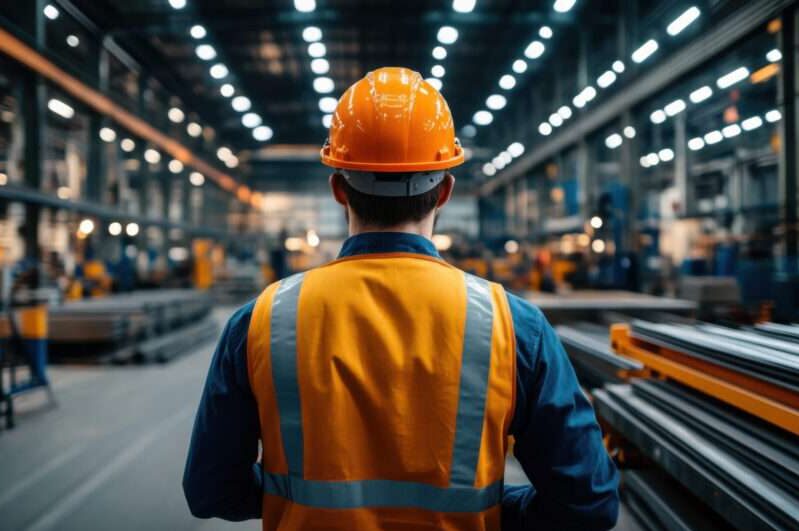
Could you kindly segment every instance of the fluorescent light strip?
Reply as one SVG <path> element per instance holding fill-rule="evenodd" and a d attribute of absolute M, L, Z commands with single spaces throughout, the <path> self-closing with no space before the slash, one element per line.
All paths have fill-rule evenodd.
<path fill-rule="evenodd" d="M 685 28 L 698 19 L 702 12 L 695 6 L 692 6 L 684 12 L 667 26 L 667 33 L 671 36 L 675 36 L 682 32 Z"/>
<path fill-rule="evenodd" d="M 657 51 L 659 47 L 658 43 L 654 39 L 650 39 L 633 52 L 631 56 L 632 60 L 636 63 L 641 63 Z"/>

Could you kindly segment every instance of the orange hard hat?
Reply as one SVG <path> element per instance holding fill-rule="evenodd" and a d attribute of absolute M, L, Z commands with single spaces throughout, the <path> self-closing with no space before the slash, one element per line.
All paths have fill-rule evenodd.
<path fill-rule="evenodd" d="M 332 118 L 328 140 L 321 151 L 321 159 L 324 164 L 342 171 L 347 176 L 358 175 L 356 181 L 362 185 L 366 174 L 378 173 L 381 180 L 391 179 L 388 174 L 416 174 L 428 172 L 443 175 L 443 171 L 462 164 L 464 160 L 463 150 L 455 136 L 452 116 L 444 97 L 415 71 L 401 67 L 384 67 L 371 72 L 351 86 L 341 97 Z M 368 191 L 377 195 L 416 195 L 409 193 L 382 193 L 374 188 Z"/>

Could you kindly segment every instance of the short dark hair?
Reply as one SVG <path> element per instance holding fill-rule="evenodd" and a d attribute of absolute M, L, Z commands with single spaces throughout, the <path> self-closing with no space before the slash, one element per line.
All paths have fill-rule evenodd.
<path fill-rule="evenodd" d="M 408 222 L 421 220 L 436 208 L 438 202 L 443 181 L 434 188 L 422 194 L 408 197 L 387 197 L 365 194 L 352 187 L 346 180 L 342 179 L 347 200 L 352 210 L 364 225 L 380 228 L 384 228 Z"/>

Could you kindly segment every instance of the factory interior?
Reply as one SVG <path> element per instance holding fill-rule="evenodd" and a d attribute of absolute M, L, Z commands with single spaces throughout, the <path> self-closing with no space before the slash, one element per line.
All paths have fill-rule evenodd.
<path fill-rule="evenodd" d="M 278 529 L 268 522 L 196 518 L 187 505 L 182 483 L 196 412 L 215 350 L 235 311 L 281 280 L 335 261 L 350 229 L 344 209 L 331 192 L 331 169 L 320 162 L 320 151 L 340 119 L 339 99 L 346 89 L 377 68 L 400 66 L 420 73 L 429 92 L 447 100 L 464 163 L 449 170 L 456 180 L 452 199 L 437 212 L 432 244 L 448 264 L 495 283 L 539 308 L 556 333 L 601 429 L 601 441 L 619 473 L 618 531 L 798 530 L 799 518 L 799 1 L 777 0 L 0 0 L 0 531 Z M 503 485 L 531 484 L 509 438 Z"/>

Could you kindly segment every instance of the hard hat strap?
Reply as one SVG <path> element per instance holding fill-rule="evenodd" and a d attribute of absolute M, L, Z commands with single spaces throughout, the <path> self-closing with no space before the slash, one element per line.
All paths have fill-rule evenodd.
<path fill-rule="evenodd" d="M 423 194 L 433 189 L 442 182 L 446 174 L 446 170 L 408 173 L 392 173 L 368 172 L 338 169 L 338 171 L 354 189 L 364 194 L 385 197 L 409 197 Z"/>

